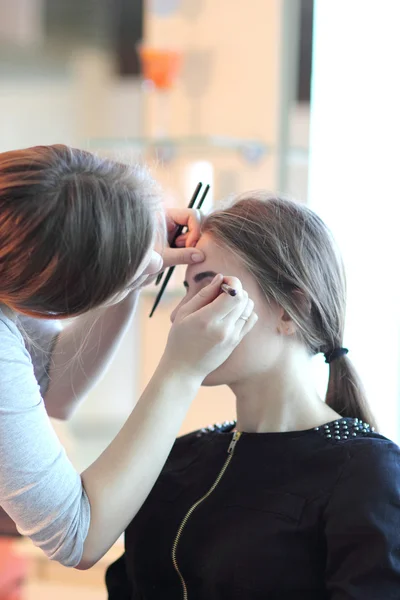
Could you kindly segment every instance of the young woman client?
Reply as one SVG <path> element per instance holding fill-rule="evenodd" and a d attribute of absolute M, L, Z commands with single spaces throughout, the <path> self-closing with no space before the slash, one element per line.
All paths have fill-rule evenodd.
<path fill-rule="evenodd" d="M 258 322 L 229 358 L 203 380 L 203 386 L 229 385 L 236 397 L 237 421 L 198 431 L 178 439 L 149 497 L 126 531 L 126 554 L 108 570 L 107 579 L 110 600 L 187 600 L 304 600 L 394 600 L 400 598 L 400 450 L 395 444 L 374 431 L 374 422 L 343 341 L 345 318 L 345 281 L 341 261 L 330 234 L 323 222 L 307 207 L 257 192 L 240 197 L 230 208 L 216 211 L 206 219 L 198 246 L 205 254 L 205 262 L 188 267 L 185 280 L 186 296 L 172 315 L 173 328 L 182 320 L 186 307 L 218 272 L 231 273 L 240 279 L 254 302 Z M 323 352 L 330 373 L 326 398 L 318 397 L 312 376 L 311 358 Z"/>

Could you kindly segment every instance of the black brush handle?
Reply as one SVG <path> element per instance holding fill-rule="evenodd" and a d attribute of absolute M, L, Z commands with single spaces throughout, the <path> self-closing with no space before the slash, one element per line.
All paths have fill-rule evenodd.
<path fill-rule="evenodd" d="M 168 270 L 165 278 L 153 305 L 152 309 L 149 316 L 151 318 L 153 315 L 157 307 L 161 300 L 167 285 L 174 271 L 175 267 L 173 266 L 168 269 Z"/>
<path fill-rule="evenodd" d="M 149 316 L 151 318 L 161 300 L 168 283 L 174 271 L 175 266 L 171 266 L 168 270 L 159 292 L 156 298 Z M 199 202 L 196 208 L 198 211 L 202 206 L 210 188 L 210 185 L 207 185 Z M 203 184 L 199 183 L 196 189 L 188 208 L 193 208 L 194 203 Z M 182 233 L 184 226 L 179 226 L 176 234 L 175 234 L 173 242 L 171 243 L 171 247 L 173 247 L 173 243 L 177 238 Z M 161 277 L 162 277 L 163 273 L 160 273 Z"/>
<path fill-rule="evenodd" d="M 199 182 L 195 189 L 195 190 L 189 203 L 187 208 L 189 209 L 193 208 L 195 202 L 200 191 L 202 186 L 202 182 Z M 179 225 L 177 228 L 169 247 L 173 248 L 175 247 L 175 243 L 177 239 L 182 233 L 185 226 Z M 160 272 L 156 279 L 155 284 L 158 285 L 163 277 L 164 271 L 163 271 L 161 272 Z"/>

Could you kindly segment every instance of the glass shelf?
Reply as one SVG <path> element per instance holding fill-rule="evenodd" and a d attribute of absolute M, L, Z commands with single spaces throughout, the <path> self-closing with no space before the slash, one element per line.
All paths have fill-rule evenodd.
<path fill-rule="evenodd" d="M 89 142 L 89 149 L 109 151 L 114 149 L 119 151 L 136 149 L 139 153 L 151 152 L 156 154 L 157 158 L 166 162 L 173 160 L 180 155 L 195 152 L 210 153 L 215 152 L 236 153 L 247 163 L 257 163 L 275 151 L 273 147 L 257 139 L 249 139 L 221 136 L 186 136 L 181 137 L 160 137 L 148 138 L 144 137 L 108 138 L 92 138 Z M 303 162 L 308 160 L 308 148 L 293 147 L 288 150 L 287 156 L 289 161 L 294 160 Z"/>

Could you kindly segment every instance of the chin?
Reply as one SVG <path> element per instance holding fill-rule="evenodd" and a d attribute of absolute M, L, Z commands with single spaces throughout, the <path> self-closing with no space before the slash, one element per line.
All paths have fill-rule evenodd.
<path fill-rule="evenodd" d="M 225 366 L 222 365 L 214 371 L 209 374 L 202 382 L 202 386 L 207 387 L 213 387 L 233 384 L 238 378 L 238 373 L 234 374 L 229 370 L 223 367 Z"/>

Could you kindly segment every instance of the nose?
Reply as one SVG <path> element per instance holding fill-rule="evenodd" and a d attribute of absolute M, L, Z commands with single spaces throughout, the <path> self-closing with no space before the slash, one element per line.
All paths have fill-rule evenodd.
<path fill-rule="evenodd" d="M 177 312 L 186 301 L 185 297 L 184 299 L 181 300 L 181 301 L 175 308 L 172 312 L 170 316 L 171 325 L 172 324 L 173 324 L 176 317 Z"/>
<path fill-rule="evenodd" d="M 176 314 L 180 305 L 180 303 L 172 312 L 170 316 L 170 317 L 171 324 L 173 324 L 176 316 Z"/>

